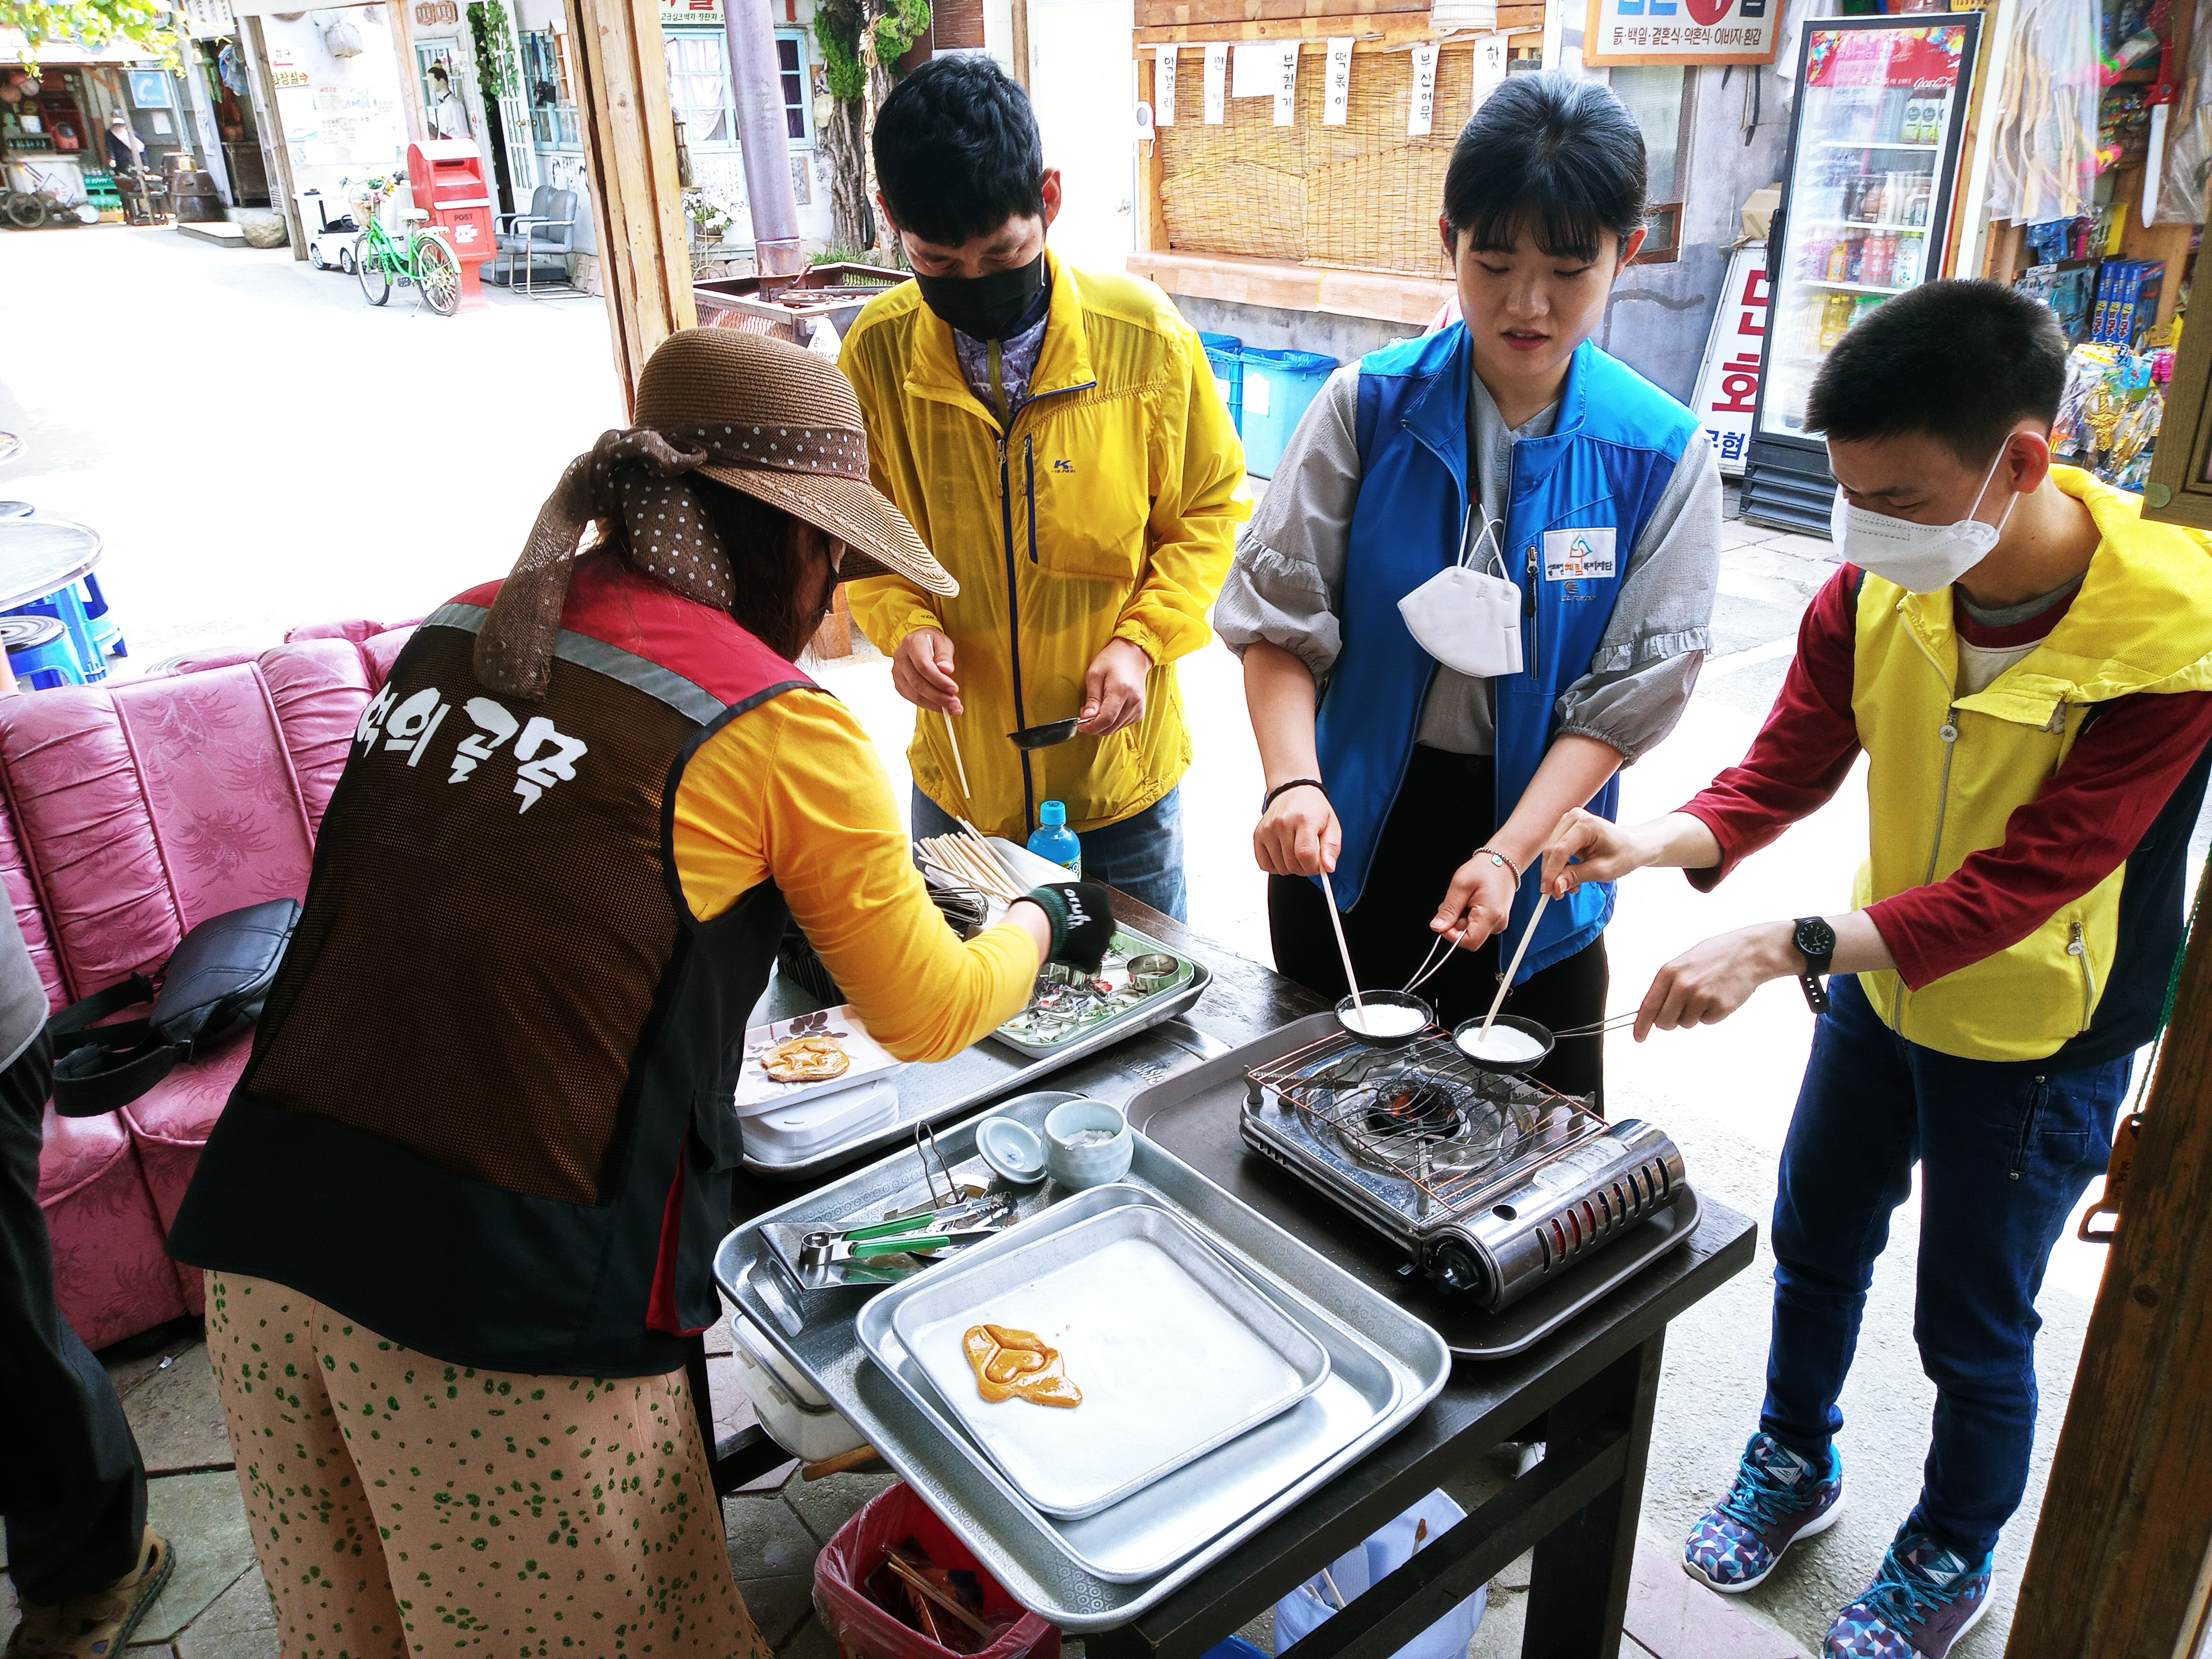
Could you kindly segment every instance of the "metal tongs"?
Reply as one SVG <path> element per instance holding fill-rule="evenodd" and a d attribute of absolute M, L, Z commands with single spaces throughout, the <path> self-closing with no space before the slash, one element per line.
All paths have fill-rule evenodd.
<path fill-rule="evenodd" d="M 1000 1231 L 1008 1207 L 1003 1200 L 979 1200 L 945 1208 L 836 1231 L 823 1230 L 807 1232 L 800 1242 L 798 1259 L 802 1268 L 817 1268 L 834 1263 L 951 1249 L 988 1239 Z"/>

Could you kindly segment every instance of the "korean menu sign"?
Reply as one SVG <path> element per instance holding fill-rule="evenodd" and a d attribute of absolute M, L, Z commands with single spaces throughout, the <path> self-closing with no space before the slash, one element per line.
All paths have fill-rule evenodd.
<path fill-rule="evenodd" d="M 1778 52 L 1783 0 L 1589 0 L 1583 51 L 1584 61 L 1592 65 L 1771 64 Z"/>
<path fill-rule="evenodd" d="M 1771 308 L 1763 243 L 1738 248 L 1731 260 L 1696 389 L 1693 407 L 1716 453 L 1722 473 L 1730 477 L 1741 477 L 1759 386 L 1762 351 Z"/>

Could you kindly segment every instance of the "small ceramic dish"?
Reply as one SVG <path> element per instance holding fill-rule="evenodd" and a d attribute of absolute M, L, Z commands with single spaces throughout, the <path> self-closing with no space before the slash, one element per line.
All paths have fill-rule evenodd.
<path fill-rule="evenodd" d="M 1009 1117 L 986 1118 L 977 1127 L 975 1138 L 978 1153 L 993 1172 L 1012 1185 L 1031 1186 L 1045 1179 L 1047 1170 L 1044 1144 L 1030 1127 Z"/>
<path fill-rule="evenodd" d="M 1106 1103 L 1085 1099 L 1067 1102 L 1050 1111 L 1044 1121 L 1045 1166 L 1054 1182 L 1077 1191 L 1116 1182 L 1127 1173 L 1133 1157 L 1133 1137 L 1122 1110 Z M 1103 1132 L 1108 1139 L 1097 1139 Z"/>
<path fill-rule="evenodd" d="M 1341 1028 L 1363 1043 L 1381 1048 L 1400 1047 L 1414 1041 L 1431 1027 L 1434 1016 L 1431 1006 L 1416 996 L 1395 990 L 1362 991 L 1358 1006 L 1349 994 L 1336 1005 L 1335 1013 Z"/>
<path fill-rule="evenodd" d="M 1505 1054 L 1495 1048 L 1487 1054 L 1477 1051 L 1474 1043 L 1484 1025 L 1481 1018 L 1471 1018 L 1454 1029 L 1454 1044 L 1468 1062 L 1482 1070 L 1500 1074 L 1517 1074 L 1528 1071 L 1545 1060 L 1553 1050 L 1554 1039 L 1550 1029 L 1535 1021 L 1517 1016 L 1500 1014 L 1492 1024 L 1491 1042 L 1497 1044 L 1500 1030 L 1511 1031 L 1537 1045 L 1533 1054 L 1523 1043 L 1517 1053 Z"/>

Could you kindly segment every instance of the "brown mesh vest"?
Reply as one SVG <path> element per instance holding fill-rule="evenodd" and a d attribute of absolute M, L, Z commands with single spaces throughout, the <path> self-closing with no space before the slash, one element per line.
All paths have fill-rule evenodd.
<path fill-rule="evenodd" d="M 681 897 L 670 840 L 673 798 L 685 763 L 704 738 L 772 696 L 810 682 L 724 613 L 690 602 L 601 555 L 579 563 L 544 702 L 501 701 L 474 679 L 471 653 L 497 583 L 464 594 L 426 620 L 367 709 L 321 830 L 305 910 L 258 1028 L 252 1054 L 207 1148 L 170 1240 L 179 1260 L 283 1282 L 398 1340 L 446 1360 L 507 1370 L 597 1376 L 656 1375 L 684 1363 L 681 1333 L 717 1317 L 710 1255 L 725 1227 L 739 1134 L 730 1109 L 746 1018 L 764 987 L 787 910 L 771 883 L 709 922 L 693 919 Z"/>

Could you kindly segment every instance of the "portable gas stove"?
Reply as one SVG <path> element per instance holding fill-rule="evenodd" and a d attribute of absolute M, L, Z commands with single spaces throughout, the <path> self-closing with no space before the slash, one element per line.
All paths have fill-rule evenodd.
<path fill-rule="evenodd" d="M 1621 1237 L 1671 1199 L 1686 1177 L 1680 1152 L 1663 1131 L 1635 1119 L 1607 1124 L 1579 1100 L 1522 1077 L 1490 1074 L 1470 1065 L 1443 1030 L 1434 1029 L 1408 1045 L 1382 1049 L 1339 1032 L 1249 1071 L 1240 1132 L 1244 1143 L 1343 1206 L 1394 1243 L 1438 1287 L 1495 1312 Z"/>

